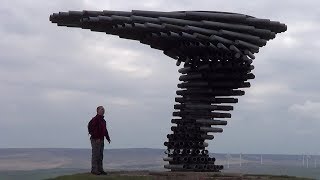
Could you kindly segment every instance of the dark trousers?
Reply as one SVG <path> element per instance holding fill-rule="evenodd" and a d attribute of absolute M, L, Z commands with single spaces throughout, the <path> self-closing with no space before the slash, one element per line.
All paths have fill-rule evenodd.
<path fill-rule="evenodd" d="M 104 144 L 104 140 L 90 139 L 91 141 L 92 150 L 91 167 L 91 171 L 94 172 L 102 172 L 103 170 L 103 158 Z"/>

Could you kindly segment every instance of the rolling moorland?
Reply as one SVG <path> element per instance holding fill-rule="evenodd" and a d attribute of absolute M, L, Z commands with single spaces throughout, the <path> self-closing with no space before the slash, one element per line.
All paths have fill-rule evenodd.
<path fill-rule="evenodd" d="M 90 168 L 90 163 L 91 149 L 0 149 L 0 179 L 13 180 L 19 179 L 32 180 L 54 178 L 58 176 L 89 172 Z M 320 167 L 315 160 L 320 159 L 318 156 L 312 156 L 308 161 L 308 169 L 306 159 L 303 167 L 301 155 L 262 155 L 263 160 L 261 165 L 261 154 L 242 154 L 242 162 L 240 167 L 239 160 L 239 154 L 230 154 L 229 159 L 229 168 L 226 154 L 211 154 L 217 159 L 216 164 L 222 164 L 225 168 L 222 173 L 260 174 L 279 175 L 285 175 L 320 179 Z M 136 149 L 109 149 L 105 150 L 105 156 L 104 161 L 105 169 L 110 172 L 125 171 L 140 171 L 161 172 L 166 171 L 162 166 L 167 163 L 162 160 L 165 155 L 163 149 L 156 149 L 138 148 Z"/>

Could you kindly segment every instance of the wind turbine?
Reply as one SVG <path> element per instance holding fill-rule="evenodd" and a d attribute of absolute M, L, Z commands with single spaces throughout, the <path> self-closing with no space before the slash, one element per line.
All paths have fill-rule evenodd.
<path fill-rule="evenodd" d="M 320 153 L 319 152 L 315 153 L 316 155 L 314 157 L 315 168 L 317 168 L 317 160 L 319 156 Z"/>
<path fill-rule="evenodd" d="M 312 157 L 309 155 L 308 154 L 306 158 L 307 162 L 307 169 L 309 166 L 309 159 Z"/>
<path fill-rule="evenodd" d="M 227 168 L 229 169 L 230 166 L 228 165 L 230 165 L 229 162 L 229 161 L 232 157 L 229 153 L 226 155 L 227 163 Z"/>

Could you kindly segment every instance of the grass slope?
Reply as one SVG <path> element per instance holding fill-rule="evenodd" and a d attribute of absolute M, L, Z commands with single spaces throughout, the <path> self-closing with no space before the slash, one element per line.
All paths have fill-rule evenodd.
<path fill-rule="evenodd" d="M 137 171 L 138 172 L 112 172 L 107 175 L 102 175 L 98 176 L 88 173 L 84 173 L 71 175 L 61 176 L 56 178 L 48 179 L 49 180 L 154 180 L 152 179 L 161 180 L 184 180 L 203 179 L 207 179 L 224 180 L 229 179 L 250 180 L 265 180 L 269 179 L 276 180 L 312 180 L 307 178 L 301 178 L 289 176 L 279 176 L 265 175 L 233 174 L 228 174 L 212 173 L 214 174 L 206 173 L 195 173 L 189 172 L 185 173 L 163 172 L 154 173 L 145 171 L 141 172 Z"/>

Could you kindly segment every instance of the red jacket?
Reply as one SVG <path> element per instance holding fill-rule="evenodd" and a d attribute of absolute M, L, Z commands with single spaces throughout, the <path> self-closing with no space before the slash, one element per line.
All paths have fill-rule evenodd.
<path fill-rule="evenodd" d="M 92 118 L 88 124 L 88 128 L 89 134 L 92 136 L 89 138 L 94 139 L 99 139 L 103 140 L 105 136 L 107 140 L 110 141 L 110 139 L 106 126 L 106 121 L 104 120 L 104 116 L 98 115 L 96 115 L 96 116 Z"/>

